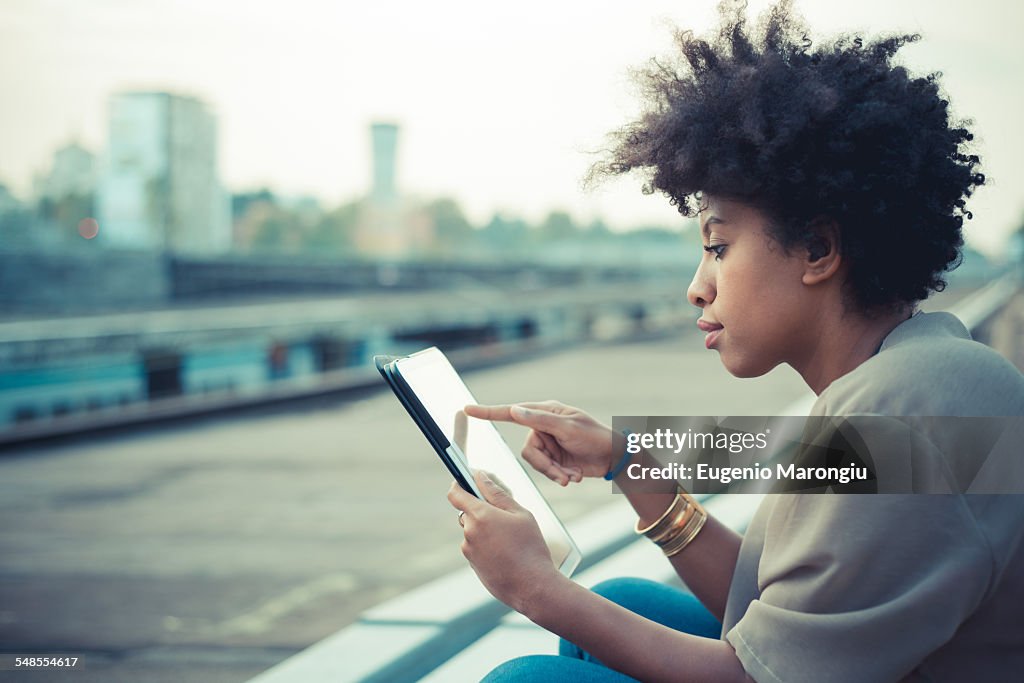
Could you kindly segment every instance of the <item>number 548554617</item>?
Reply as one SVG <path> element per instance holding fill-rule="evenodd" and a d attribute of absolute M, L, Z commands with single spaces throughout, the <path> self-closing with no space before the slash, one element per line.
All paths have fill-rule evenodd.
<path fill-rule="evenodd" d="M 56 667 L 73 667 L 77 665 L 79 657 L 69 657 L 32 656 L 28 657 L 15 657 L 15 668 Z"/>

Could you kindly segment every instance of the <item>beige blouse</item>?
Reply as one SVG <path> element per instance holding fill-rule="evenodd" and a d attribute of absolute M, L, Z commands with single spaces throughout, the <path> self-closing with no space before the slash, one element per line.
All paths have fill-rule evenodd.
<path fill-rule="evenodd" d="M 734 648 L 748 674 L 759 683 L 811 681 L 1017 681 L 1024 671 L 1024 495 L 967 493 L 939 495 L 917 494 L 845 495 L 769 494 L 754 516 L 743 539 L 726 606 L 722 635 Z M 818 397 L 812 415 L 966 416 L 1024 416 L 1024 378 L 1011 364 L 986 346 L 973 342 L 961 322 L 948 313 L 919 313 L 892 330 L 876 355 L 837 381 Z"/>

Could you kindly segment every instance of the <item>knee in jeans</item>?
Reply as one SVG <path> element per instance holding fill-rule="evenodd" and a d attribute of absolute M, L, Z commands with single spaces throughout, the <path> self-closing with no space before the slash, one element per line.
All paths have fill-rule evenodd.
<path fill-rule="evenodd" d="M 546 655 L 529 655 L 516 658 L 505 662 L 494 669 L 483 679 L 480 683 L 538 683 L 550 681 L 557 677 L 557 662 L 551 661 L 558 658 Z"/>
<path fill-rule="evenodd" d="M 480 682 L 483 683 L 501 683 L 515 680 L 518 675 L 521 674 L 522 664 L 513 659 L 505 662 L 494 669 Z"/>

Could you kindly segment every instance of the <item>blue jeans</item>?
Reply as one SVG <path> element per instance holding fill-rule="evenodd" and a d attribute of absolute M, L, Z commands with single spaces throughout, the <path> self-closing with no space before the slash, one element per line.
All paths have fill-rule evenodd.
<path fill-rule="evenodd" d="M 691 592 L 643 579 L 621 578 L 602 582 L 593 588 L 594 592 L 648 619 L 682 632 L 715 639 L 720 638 L 721 624 Z M 559 645 L 559 655 L 533 655 L 516 658 L 497 667 L 484 678 L 482 683 L 531 683 L 557 680 L 561 683 L 637 683 L 635 679 L 608 668 L 579 647 L 563 639 Z"/>

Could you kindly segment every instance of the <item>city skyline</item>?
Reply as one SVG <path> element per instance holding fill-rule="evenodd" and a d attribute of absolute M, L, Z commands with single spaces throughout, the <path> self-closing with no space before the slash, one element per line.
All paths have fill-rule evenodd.
<path fill-rule="evenodd" d="M 705 29 L 713 22 L 713 1 L 681 9 L 679 3 L 647 2 L 638 7 L 582 9 L 581 5 L 483 8 L 465 2 L 352 9 L 310 0 L 299 0 L 285 16 L 264 8 L 219 3 L 213 8 L 191 0 L 169 6 L 106 0 L 85 6 L 64 2 L 7 2 L 0 6 L 0 85 L 17 105 L 6 108 L 0 132 L 0 177 L 20 198 L 28 196 L 33 176 L 47 168 L 54 150 L 73 139 L 97 153 L 105 147 L 106 97 L 127 89 L 157 89 L 197 96 L 210 104 L 222 125 L 220 175 L 233 193 L 266 186 L 283 195 L 309 195 L 328 205 L 365 195 L 370 187 L 368 125 L 377 119 L 394 120 L 403 129 L 398 161 L 398 185 L 413 195 L 455 197 L 475 224 L 483 223 L 496 211 L 537 219 L 554 209 L 565 209 L 584 222 L 600 217 L 616 229 L 648 223 L 677 225 L 680 217 L 662 196 L 641 196 L 639 179 L 618 179 L 588 195 L 579 183 L 606 133 L 630 120 L 638 105 L 627 71 L 671 50 L 671 25 Z M 1024 61 L 1010 37 L 1021 9 L 981 1 L 969 16 L 955 3 L 907 2 L 895 7 L 874 0 L 852 8 L 806 2 L 796 3 L 817 35 L 863 27 L 869 37 L 882 29 L 920 31 L 925 39 L 904 49 L 904 63 L 917 72 L 940 70 L 956 116 L 974 118 L 984 169 L 994 183 L 981 189 L 969 205 L 977 218 L 965 227 L 971 243 L 991 253 L 1020 222 L 1024 201 L 1015 159 L 1024 153 L 1024 138 L 1014 120 L 1024 101 L 1014 79 Z M 751 2 L 753 18 L 767 3 Z"/>

